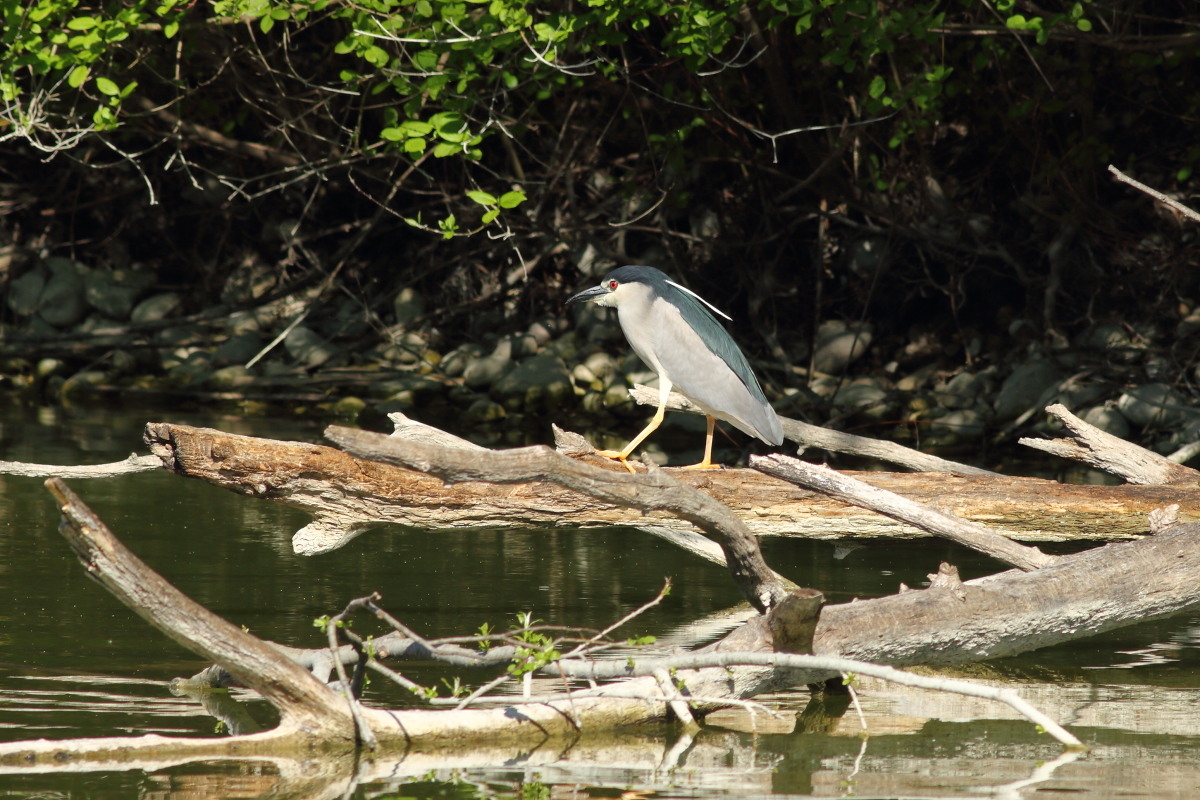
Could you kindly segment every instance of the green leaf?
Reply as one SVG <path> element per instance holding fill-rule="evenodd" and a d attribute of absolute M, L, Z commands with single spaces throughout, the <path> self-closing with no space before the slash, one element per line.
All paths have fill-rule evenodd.
<path fill-rule="evenodd" d="M 476 190 L 466 192 L 468 198 L 481 205 L 488 206 L 494 206 L 497 202 L 497 198 L 487 192 Z"/>
<path fill-rule="evenodd" d="M 177 34 L 180 24 L 178 20 L 174 20 L 163 25 L 163 32 L 166 38 L 171 39 Z"/>
<path fill-rule="evenodd" d="M 1092 22 L 1086 19 L 1082 18 L 1076 21 L 1076 28 L 1082 32 L 1090 32 L 1093 28 Z"/>
<path fill-rule="evenodd" d="M 386 51 L 376 45 L 370 45 L 362 54 L 363 58 L 375 66 L 380 67 L 386 66 L 390 60 Z"/>
<path fill-rule="evenodd" d="M 482 217 L 482 224 L 488 224 L 495 220 L 500 215 L 500 208 L 493 208 L 485 213 Z"/>
<path fill-rule="evenodd" d="M 871 81 L 868 90 L 868 95 L 874 99 L 878 99 L 884 95 L 887 89 L 886 81 L 881 75 L 876 75 Z"/>
<path fill-rule="evenodd" d="M 107 77 L 100 76 L 96 78 L 96 88 L 102 93 L 109 96 L 115 96 L 120 93 L 120 89 L 116 83 Z"/>
<path fill-rule="evenodd" d="M 447 142 L 442 142 L 435 146 L 433 154 L 435 158 L 442 158 L 458 154 L 462 152 L 462 148 L 460 144 Z"/>
<path fill-rule="evenodd" d="M 70 20 L 66 23 L 66 27 L 71 30 L 81 31 L 88 30 L 95 27 L 99 24 L 99 20 L 95 17 L 77 17 Z"/>
<path fill-rule="evenodd" d="M 522 203 L 527 199 L 525 193 L 520 190 L 512 190 L 501 195 L 497 202 L 501 208 L 509 209 L 514 208 Z"/>
<path fill-rule="evenodd" d="M 402 147 L 405 153 L 416 155 L 420 155 L 426 150 L 427 146 L 426 140 L 422 138 L 410 138 L 405 141 Z"/>
<path fill-rule="evenodd" d="M 433 126 L 429 123 L 417 120 L 407 120 L 399 126 L 408 136 L 423 136 L 427 135 L 433 131 Z"/>
<path fill-rule="evenodd" d="M 90 72 L 89 68 L 83 65 L 79 65 L 72 70 L 68 77 L 68 85 L 72 88 L 79 88 L 86 80 Z"/>
<path fill-rule="evenodd" d="M 259 27 L 263 34 L 268 33 L 274 26 L 276 20 L 271 15 L 265 15 L 259 19 Z"/>

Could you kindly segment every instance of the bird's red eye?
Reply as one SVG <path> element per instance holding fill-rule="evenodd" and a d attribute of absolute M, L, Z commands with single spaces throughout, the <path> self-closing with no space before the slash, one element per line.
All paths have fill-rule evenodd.
<path fill-rule="evenodd" d="M 608 287 L 610 291 L 614 290 L 619 286 L 619 282 L 615 280 L 610 280 L 608 283 Z"/>

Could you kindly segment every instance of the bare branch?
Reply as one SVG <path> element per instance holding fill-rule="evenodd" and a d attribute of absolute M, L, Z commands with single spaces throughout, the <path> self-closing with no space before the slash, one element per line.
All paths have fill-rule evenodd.
<path fill-rule="evenodd" d="M 842 500 L 912 524 L 931 533 L 987 554 L 1003 562 L 1024 570 L 1039 569 L 1057 560 L 1034 547 L 1019 544 L 978 523 L 960 519 L 954 516 L 914 502 L 898 495 L 843 475 L 822 465 L 811 465 L 794 458 L 779 455 L 751 457 L 751 466 L 768 474 L 832 496 Z"/>
<path fill-rule="evenodd" d="M 765 565 L 756 539 L 737 515 L 713 498 L 682 483 L 661 470 L 634 475 L 581 463 L 542 446 L 487 453 L 486 458 L 475 452 L 400 441 L 383 435 L 331 425 L 324 434 L 338 445 L 362 457 L 409 467 L 451 482 L 478 481 L 500 483 L 550 482 L 598 499 L 645 511 L 665 510 L 691 522 L 718 541 L 728 560 L 730 570 L 743 595 L 762 612 L 787 596 L 792 584 Z"/>
<path fill-rule="evenodd" d="M 0 461 L 0 474 L 9 474 L 24 477 L 40 477 L 44 478 L 56 476 L 76 479 L 91 478 L 107 478 L 161 469 L 163 464 L 160 459 L 154 456 L 140 456 L 131 453 L 125 460 L 106 464 L 90 465 L 74 465 L 70 466 L 38 464 L 23 462 Z"/>
<path fill-rule="evenodd" d="M 1019 440 L 1020 444 L 1065 458 L 1080 461 L 1102 470 L 1122 477 L 1131 484 L 1189 487 L 1200 486 L 1200 472 L 1187 467 L 1098 429 L 1072 414 L 1064 405 L 1055 403 L 1045 410 L 1060 421 L 1073 436 L 1069 439 L 1042 440 L 1025 437 Z"/>
<path fill-rule="evenodd" d="M 241 683 L 259 692 L 281 712 L 281 727 L 304 727 L 331 737 L 346 736 L 349 715 L 342 700 L 306 670 L 283 657 L 282 653 L 188 598 L 130 553 L 105 525 L 59 478 L 50 478 L 45 484 L 58 501 L 64 521 L 60 528 L 87 571 L 111 593 L 171 639 L 227 669 Z"/>
<path fill-rule="evenodd" d="M 1159 191 L 1131 178 L 1113 165 L 1109 165 L 1108 170 L 1119 181 L 1130 185 L 1155 199 L 1179 213 L 1196 222 L 1200 222 L 1200 213 Z"/>

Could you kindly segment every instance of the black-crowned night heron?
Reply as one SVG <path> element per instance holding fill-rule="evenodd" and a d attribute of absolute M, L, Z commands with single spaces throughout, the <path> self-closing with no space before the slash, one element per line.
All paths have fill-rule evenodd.
<path fill-rule="evenodd" d="M 661 270 L 646 266 L 623 266 L 607 274 L 598 286 L 573 295 L 566 304 L 593 299 L 600 306 L 616 308 L 621 327 L 634 352 L 659 376 L 659 408 L 647 426 L 621 451 L 598 451 L 600 455 L 624 462 L 634 449 L 662 423 L 668 396 L 673 388 L 703 410 L 708 420 L 704 460 L 688 468 L 719 468 L 710 461 L 715 420 L 723 420 L 773 446 L 784 442 L 780 421 L 766 398 L 744 355 L 712 312 L 731 319 L 695 293 L 670 280 Z"/>

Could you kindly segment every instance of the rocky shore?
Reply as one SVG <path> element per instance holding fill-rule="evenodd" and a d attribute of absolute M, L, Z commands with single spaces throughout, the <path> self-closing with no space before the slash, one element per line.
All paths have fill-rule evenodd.
<path fill-rule="evenodd" d="M 521 431 L 534 424 L 548 432 L 547 420 L 585 419 L 593 429 L 610 430 L 616 444 L 651 413 L 629 398 L 632 385 L 653 382 L 654 376 L 629 349 L 613 317 L 595 307 L 508 323 L 472 341 L 458 342 L 429 324 L 425 298 L 409 287 L 367 313 L 358 300 L 314 287 L 277 297 L 249 288 L 225 290 L 221 304 L 203 313 L 184 314 L 187 297 L 158 285 L 150 271 L 95 269 L 62 256 L 17 258 L 10 250 L 0 275 L 8 275 L 0 340 L 0 390 L 45 403 L 106 402 L 117 396 L 159 397 L 235 405 L 244 413 L 265 413 L 282 405 L 312 413 L 367 423 L 393 411 L 429 416 L 496 444 L 523 443 Z M 968 342 L 966 351 L 919 332 L 881 337 L 869 325 L 827 320 L 786 362 L 753 359 L 773 404 L 781 414 L 927 449 L 978 455 L 1011 444 L 1019 436 L 1051 432 L 1044 407 L 1058 401 L 1097 427 L 1183 461 L 1195 454 L 1200 436 L 1200 408 L 1176 388 L 1180 374 L 1171 347 L 1200 333 L 1200 312 L 1191 312 L 1177 324 L 1103 323 L 1052 347 L 1022 335 L 1023 320 L 1012 321 L 1010 342 Z M 672 425 L 701 429 L 702 422 L 671 414 Z M 756 344 L 735 327 L 734 333 L 748 353 L 756 354 Z"/>

